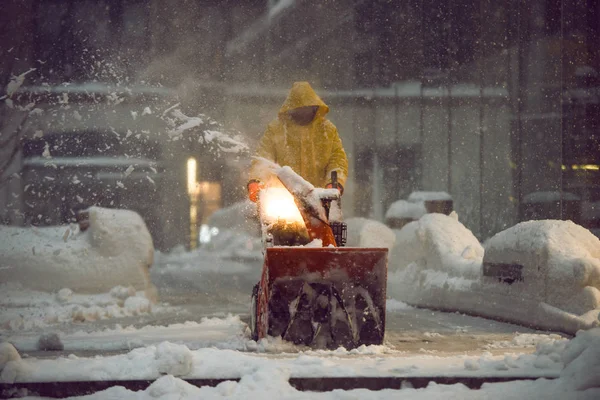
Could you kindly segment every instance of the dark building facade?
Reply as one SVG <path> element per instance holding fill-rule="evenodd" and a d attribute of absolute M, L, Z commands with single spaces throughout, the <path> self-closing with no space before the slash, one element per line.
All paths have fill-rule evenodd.
<path fill-rule="evenodd" d="M 555 0 L 494 2 L 487 0 L 430 1 L 282 1 L 286 6 L 227 44 L 229 81 L 243 85 L 253 81 L 267 87 L 285 87 L 293 80 L 309 80 L 321 89 L 332 106 L 331 118 L 345 129 L 342 135 L 354 165 L 347 212 L 382 219 L 388 204 L 414 190 L 446 191 L 452 195 L 461 220 L 482 239 L 526 217 L 532 199 L 545 199 L 545 216 L 562 217 L 563 198 L 572 194 L 581 199 L 584 216 L 578 221 L 589 227 L 597 226 L 598 191 L 600 155 L 599 136 L 600 8 L 598 0 Z M 252 68 L 245 68 L 245 61 L 253 59 Z M 247 95 L 256 104 L 256 92 Z M 244 103 L 238 92 L 236 101 Z"/>
<path fill-rule="evenodd" d="M 600 166 L 600 32 L 600 0 L 535 0 L 531 1 L 453 0 L 320 0 L 175 1 L 141 0 L 7 0 L 0 20 L 2 44 L 0 62 L 2 85 L 14 74 L 37 68 L 30 76 L 52 83 L 93 79 L 158 84 L 175 89 L 188 110 L 206 112 L 234 127 L 256 143 L 268 121 L 274 117 L 290 85 L 295 80 L 309 80 L 331 107 L 330 119 L 338 126 L 352 166 L 343 206 L 347 216 L 357 215 L 383 219 L 388 205 L 415 190 L 445 191 L 452 195 L 460 219 L 482 239 L 529 216 L 541 198 L 545 216 L 565 217 L 565 192 L 579 199 L 579 221 L 590 227 L 598 225 Z M 243 197 L 243 168 L 231 190 L 224 192 L 223 206 Z"/>

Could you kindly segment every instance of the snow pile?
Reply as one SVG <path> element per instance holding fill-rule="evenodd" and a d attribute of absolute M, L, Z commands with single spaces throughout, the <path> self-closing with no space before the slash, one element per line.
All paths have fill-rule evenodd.
<path fill-rule="evenodd" d="M 587 329 L 599 325 L 600 303 L 600 241 L 587 230 L 568 221 L 533 221 L 522 223 L 496 235 L 487 242 L 485 251 L 472 233 L 457 221 L 455 212 L 450 215 L 428 214 L 396 231 L 396 244 L 391 251 L 388 280 L 388 295 L 411 305 L 462 312 L 514 322 L 530 326 L 574 334 L 578 329 Z"/>
<path fill-rule="evenodd" d="M 165 342 L 156 345 L 135 349 L 126 354 L 102 357 L 80 358 L 71 355 L 66 358 L 50 359 L 27 358 L 7 363 L 15 373 L 0 378 L 3 383 L 44 381 L 157 379 L 166 371 L 177 374 L 186 378 L 221 379 L 243 378 L 265 368 L 279 368 L 288 371 L 290 377 L 355 377 L 405 376 L 410 377 L 433 376 L 507 376 L 558 377 L 562 368 L 561 353 L 564 344 L 545 347 L 533 354 L 523 354 L 494 356 L 489 353 L 478 356 L 455 356 L 443 357 L 428 355 L 407 356 L 385 346 L 365 346 L 349 352 L 342 348 L 331 351 L 310 351 L 293 354 L 283 353 L 272 355 L 206 348 L 190 351 L 186 346 Z"/>
<path fill-rule="evenodd" d="M 27 371 L 23 371 L 20 355 L 13 345 L 7 342 L 2 342 L 0 345 L 0 382 L 14 382 L 19 374 L 23 374 Z"/>
<path fill-rule="evenodd" d="M 9 362 L 13 361 L 17 361 L 22 360 L 18 352 L 12 344 L 7 342 L 0 342 L 0 374 L 4 368 Z"/>
<path fill-rule="evenodd" d="M 527 292 L 541 302 L 579 316 L 600 307 L 600 240 L 584 228 L 569 221 L 543 220 L 522 222 L 492 237 L 486 244 L 484 263 L 489 264 L 512 264 L 521 266 L 522 276 L 519 282 L 514 283 L 515 288 Z M 592 320 L 598 316 L 597 311 L 591 316 Z"/>
<path fill-rule="evenodd" d="M 589 331 L 581 331 L 577 333 L 577 336 L 568 343 L 565 350 L 562 354 L 562 360 L 565 366 L 560 376 L 560 380 L 563 386 L 567 388 L 579 391 L 584 391 L 593 388 L 600 389 L 600 329 L 596 328 Z"/>
<path fill-rule="evenodd" d="M 480 276 L 481 264 L 483 256 L 483 247 L 471 232 L 459 222 L 455 212 L 449 216 L 441 214 L 427 214 L 417 221 L 411 222 L 401 229 L 396 231 L 396 243 L 391 256 L 390 270 L 402 270 L 409 267 L 415 272 L 434 271 L 446 274 L 450 277 L 472 279 Z"/>
<path fill-rule="evenodd" d="M 416 220 L 420 218 L 427 213 L 423 202 L 411 202 L 404 200 L 399 200 L 391 204 L 385 215 L 386 220 L 394 218 Z"/>
<path fill-rule="evenodd" d="M 158 372 L 162 374 L 168 374 L 178 376 L 188 375 L 192 371 L 193 361 L 192 352 L 185 346 L 166 342 L 162 342 L 156 348 L 155 357 Z"/>
<path fill-rule="evenodd" d="M 137 213 L 126 210 L 107 209 L 92 207 L 89 211 L 90 227 L 84 232 L 80 232 L 77 226 L 67 226 L 40 228 L 32 227 L 27 228 L 0 226 L 0 282 L 17 282 L 30 289 L 53 292 L 66 287 L 81 293 L 102 293 L 117 285 L 129 285 L 141 290 L 149 289 L 149 280 L 148 269 L 153 260 L 153 248 L 152 239 L 143 220 Z"/>
<path fill-rule="evenodd" d="M 396 239 L 393 231 L 382 223 L 377 221 L 364 218 L 350 218 L 346 221 L 347 225 L 347 247 L 380 248 L 386 248 L 391 249 L 394 245 Z"/>
<path fill-rule="evenodd" d="M 119 286 L 112 289 L 107 293 L 95 294 L 77 294 L 68 288 L 64 288 L 55 293 L 41 292 L 24 288 L 21 284 L 6 283 L 0 285 L 0 306 L 4 310 L 0 315 L 0 327 L 6 335 L 9 332 L 35 331 L 61 324 L 76 322 L 85 322 L 160 312 L 161 308 L 153 305 L 144 292 L 138 292 L 132 287 L 125 287 Z"/>
<path fill-rule="evenodd" d="M 446 192 L 417 191 L 410 193 L 408 200 L 409 202 L 416 203 L 428 201 L 447 201 L 452 200 L 452 197 Z"/>

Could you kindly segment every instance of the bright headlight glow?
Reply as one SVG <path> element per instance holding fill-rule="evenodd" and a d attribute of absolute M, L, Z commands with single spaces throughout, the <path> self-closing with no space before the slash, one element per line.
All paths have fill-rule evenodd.
<path fill-rule="evenodd" d="M 268 188 L 260 191 L 260 199 L 261 211 L 265 219 L 270 222 L 280 220 L 284 220 L 288 222 L 303 222 L 302 217 L 294 201 L 294 199 L 287 189 L 283 188 Z"/>

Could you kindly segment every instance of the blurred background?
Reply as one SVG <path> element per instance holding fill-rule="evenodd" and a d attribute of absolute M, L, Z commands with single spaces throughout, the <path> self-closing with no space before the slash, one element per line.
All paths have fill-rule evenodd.
<path fill-rule="evenodd" d="M 92 204 L 135 209 L 143 215 L 160 250 L 190 241 L 189 161 L 192 157 L 201 200 L 199 221 L 205 221 L 212 211 L 244 200 L 248 160 L 268 122 L 274 118 L 293 81 L 308 80 L 330 107 L 329 119 L 337 126 L 350 162 L 350 174 L 343 200 L 345 216 L 363 216 L 383 221 L 391 204 L 415 191 L 448 193 L 461 220 L 481 241 L 522 220 L 551 218 L 570 219 L 598 233 L 600 226 L 600 0 L 405 0 L 221 0 L 3 0 L 0 16 L 0 80 L 2 104 L 0 131 L 0 221 L 12 225 L 48 225 L 72 221 L 78 207 Z M 201 133 L 216 125 L 247 143 L 250 151 L 215 155 L 191 135 L 173 139 L 166 112 L 176 104 L 187 117 L 203 116 Z"/>

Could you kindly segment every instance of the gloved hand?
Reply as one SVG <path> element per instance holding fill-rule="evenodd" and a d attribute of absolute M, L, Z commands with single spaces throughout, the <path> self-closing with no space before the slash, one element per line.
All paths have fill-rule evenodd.
<path fill-rule="evenodd" d="M 250 180 L 247 185 L 248 195 L 249 199 L 253 202 L 257 202 L 260 190 L 264 188 L 264 185 L 258 180 Z"/>
<path fill-rule="evenodd" d="M 344 190 L 343 186 L 339 183 L 337 183 L 337 187 L 336 187 L 339 191 L 340 192 L 340 196 L 343 195 Z M 334 188 L 332 183 L 328 183 L 326 186 L 327 189 L 331 189 Z"/>

